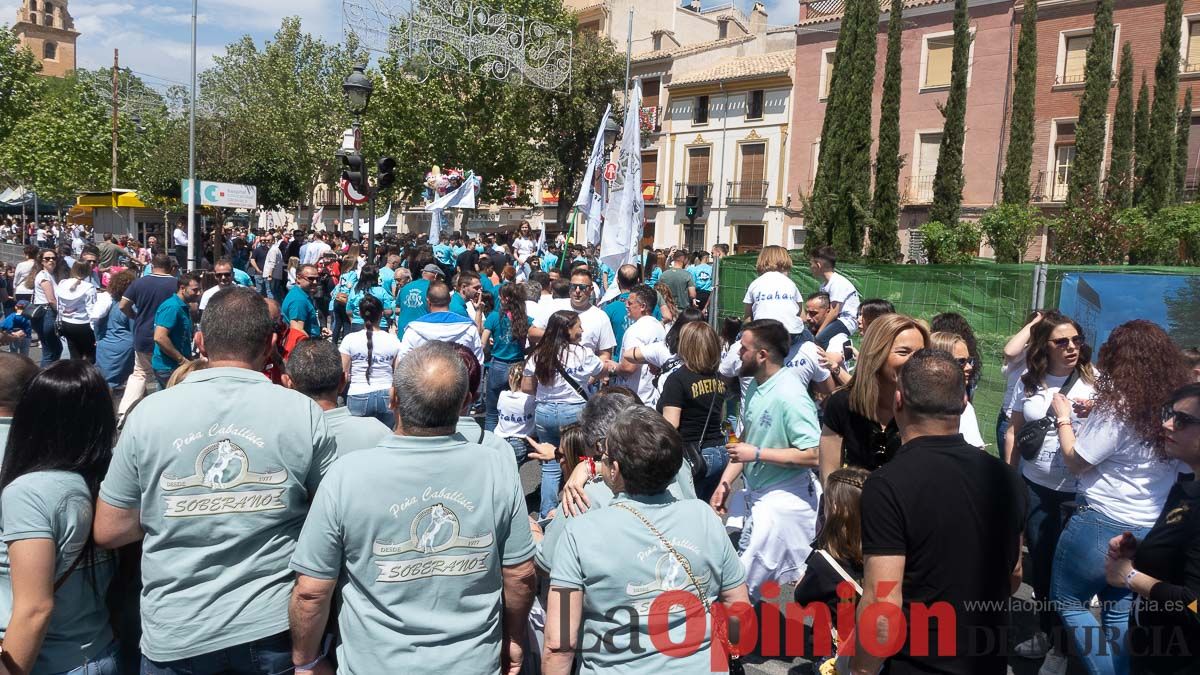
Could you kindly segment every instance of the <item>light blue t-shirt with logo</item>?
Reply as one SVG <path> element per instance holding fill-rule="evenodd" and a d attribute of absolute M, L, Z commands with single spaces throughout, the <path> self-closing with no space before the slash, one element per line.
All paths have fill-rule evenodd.
<path fill-rule="evenodd" d="M 678 500 L 667 492 L 656 495 L 619 494 L 606 506 L 567 520 L 555 552 L 551 586 L 583 590 L 583 612 L 579 643 L 582 651 L 578 674 L 619 672 L 691 675 L 711 672 L 711 620 L 699 647 L 689 656 L 670 657 L 653 648 L 647 623 L 653 601 L 667 591 L 698 592 L 683 567 L 641 520 L 620 506 L 632 507 L 651 523 L 685 559 L 709 600 L 744 583 L 747 575 L 719 517 L 703 500 Z M 680 605 L 666 616 L 672 643 L 684 642 L 686 613 Z M 637 612 L 636 635 L 631 641 L 629 608 Z M 641 649 L 630 649 L 633 639 Z"/>
<path fill-rule="evenodd" d="M 426 298 L 429 285 L 429 281 L 423 278 L 410 282 L 403 287 L 397 295 L 395 302 L 395 306 L 398 311 L 396 321 L 398 330 L 397 335 L 402 336 L 408 324 L 428 313 L 428 307 Z"/>
<path fill-rule="evenodd" d="M 712 288 L 712 264 L 696 264 L 688 267 L 688 271 L 692 274 L 697 290 L 711 292 Z"/>
<path fill-rule="evenodd" d="M 143 531 L 141 615 L 143 654 L 153 661 L 171 661 L 194 657 L 274 635 L 289 629 L 287 610 L 294 578 L 287 568 L 314 493 L 336 456 L 336 442 L 319 407 L 301 393 L 273 385 L 263 374 L 241 368 L 219 367 L 196 371 L 181 383 L 142 401 L 128 417 L 100 491 L 100 499 L 117 508 L 138 510 Z"/>
<path fill-rule="evenodd" d="M 760 448 L 795 448 L 802 450 L 819 447 L 820 425 L 815 404 L 801 381 L 792 368 L 783 368 L 761 385 L 752 379 L 743 402 L 743 425 L 742 440 Z M 783 465 L 753 461 L 745 464 L 743 476 L 748 488 L 758 490 L 792 480 L 812 470 L 808 467 Z"/>
<path fill-rule="evenodd" d="M 520 564 L 533 557 L 534 548 L 521 486 L 508 480 L 502 462 L 513 462 L 511 450 L 506 458 L 458 435 L 431 437 L 388 436 L 376 448 L 359 451 L 336 461 L 318 492 L 291 562 L 291 570 L 319 579 L 340 579 L 342 605 L 338 619 L 342 642 L 338 649 L 339 672 L 369 675 L 392 672 L 491 673 L 499 672 L 502 631 L 502 567 Z"/>
<path fill-rule="evenodd" d="M 8 627 L 13 609 L 8 545 L 17 541 L 40 539 L 52 540 L 55 550 L 54 584 L 70 571 L 54 594 L 54 606 L 42 645 L 32 669 L 34 675 L 66 672 L 94 657 L 108 646 L 113 639 L 105 596 L 114 571 L 114 560 L 110 552 L 97 549 L 93 560 L 83 560 L 71 570 L 90 536 L 93 516 L 92 496 L 82 476 L 68 471 L 38 471 L 20 476 L 5 488 L 0 496 L 0 537 L 6 546 L 0 548 L 0 640 Z"/>

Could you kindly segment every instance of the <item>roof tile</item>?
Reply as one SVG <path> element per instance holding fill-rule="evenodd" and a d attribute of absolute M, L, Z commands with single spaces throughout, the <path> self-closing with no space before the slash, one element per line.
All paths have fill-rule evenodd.
<path fill-rule="evenodd" d="M 708 69 L 680 75 L 673 78 L 670 87 L 743 79 L 788 73 L 795 62 L 795 53 L 792 49 L 757 55 L 726 59 Z"/>

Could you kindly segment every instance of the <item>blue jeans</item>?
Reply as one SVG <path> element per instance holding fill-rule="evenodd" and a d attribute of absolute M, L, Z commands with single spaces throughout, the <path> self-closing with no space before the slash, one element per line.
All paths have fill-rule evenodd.
<path fill-rule="evenodd" d="M 42 352 L 40 367 L 44 368 L 61 358 L 63 349 L 62 343 L 58 334 L 55 323 L 57 312 L 51 307 L 47 305 L 39 320 L 35 320 L 31 322 L 40 342 Z"/>
<path fill-rule="evenodd" d="M 1051 578 L 1056 549 L 1066 521 L 1063 506 L 1077 498 L 1075 493 L 1057 491 L 1044 487 L 1025 479 L 1028 497 L 1028 507 L 1025 530 L 1026 541 L 1030 554 L 1032 585 L 1037 599 L 1043 602 L 1050 598 Z M 1055 611 L 1044 609 L 1039 612 L 1039 622 L 1041 630 L 1049 635 L 1060 622 Z"/>
<path fill-rule="evenodd" d="M 538 441 L 551 444 L 557 447 L 560 443 L 560 429 L 576 421 L 586 403 L 548 402 L 538 403 L 535 414 L 535 428 Z M 541 461 L 540 516 L 544 519 L 549 511 L 559 504 L 559 490 L 561 479 L 561 468 L 558 461 Z"/>
<path fill-rule="evenodd" d="M 363 394 L 347 396 L 346 402 L 351 415 L 359 417 L 373 417 L 391 429 L 395 429 L 395 415 L 389 408 L 389 396 L 390 392 L 387 388 Z"/>
<path fill-rule="evenodd" d="M 526 462 L 529 450 L 528 446 L 523 438 L 510 437 L 504 439 L 509 443 L 513 450 L 516 461 L 519 467 Z"/>
<path fill-rule="evenodd" d="M 832 338 L 839 334 L 850 334 L 849 329 L 839 319 L 835 319 L 815 336 L 815 341 L 822 350 L 827 349 L 829 343 Z"/>
<path fill-rule="evenodd" d="M 27 357 L 29 353 L 31 339 L 29 335 L 27 335 L 22 338 L 14 339 L 8 344 L 8 352 L 19 354 Z"/>
<path fill-rule="evenodd" d="M 501 393 L 508 389 L 508 371 L 513 363 L 493 359 L 486 372 L 485 395 L 485 411 L 484 430 L 493 432 L 498 422 L 498 399 Z"/>
<path fill-rule="evenodd" d="M 172 370 L 155 370 L 154 373 L 156 381 L 160 390 L 165 389 L 170 378 L 173 372 Z"/>
<path fill-rule="evenodd" d="M 1080 506 L 1063 531 L 1054 557 L 1050 596 L 1058 610 L 1081 661 L 1091 675 L 1126 675 L 1129 671 L 1129 658 L 1126 637 L 1133 594 L 1127 589 L 1110 586 L 1105 579 L 1105 563 L 1108 541 L 1127 530 L 1140 540 L 1147 534 L 1150 528 L 1124 524 L 1107 517 L 1085 504 Z M 1101 601 L 1101 626 L 1086 605 L 1094 595 Z"/>
<path fill-rule="evenodd" d="M 701 448 L 700 452 L 706 461 L 707 467 L 706 473 L 695 486 L 697 497 L 704 501 L 708 502 L 719 483 L 721 476 L 729 461 L 729 457 L 725 445 L 722 443 L 717 445 Z"/>
<path fill-rule="evenodd" d="M 1002 409 L 998 414 L 996 425 L 996 446 L 998 450 L 998 455 L 1002 460 L 1005 456 L 1005 435 L 1010 425 L 1010 421 Z"/>
<path fill-rule="evenodd" d="M 114 640 L 104 649 L 98 653 L 85 664 L 68 671 L 64 671 L 61 675 L 115 675 L 119 674 L 117 659 L 118 643 Z"/>
<path fill-rule="evenodd" d="M 140 675 L 214 675 L 218 674 L 255 675 L 273 675 L 281 673 L 291 673 L 293 669 L 290 634 L 286 631 L 276 635 L 198 656 L 169 662 L 155 662 L 143 656 Z"/>

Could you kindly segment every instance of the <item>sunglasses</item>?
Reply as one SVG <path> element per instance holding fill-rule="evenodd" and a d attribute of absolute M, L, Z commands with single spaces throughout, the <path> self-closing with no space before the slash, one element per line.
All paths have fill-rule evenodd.
<path fill-rule="evenodd" d="M 573 291 L 590 291 L 592 288 L 592 286 L 588 284 L 571 284 L 569 288 Z"/>
<path fill-rule="evenodd" d="M 956 359 L 957 363 L 963 368 L 969 367 L 975 367 L 977 364 L 977 359 L 971 357 L 966 358 L 960 358 Z"/>
<path fill-rule="evenodd" d="M 1083 335 L 1077 335 L 1067 338 L 1067 337 L 1050 340 L 1050 344 L 1060 349 L 1065 349 L 1069 345 L 1073 345 L 1077 348 L 1081 347 L 1087 342 Z"/>
<path fill-rule="evenodd" d="M 1163 424 L 1173 422 L 1176 430 L 1181 430 L 1190 426 L 1200 424 L 1200 417 L 1195 416 L 1169 407 L 1165 407 L 1162 412 L 1162 420 Z"/>
<path fill-rule="evenodd" d="M 46 256 L 42 258 L 42 261 L 55 261 L 57 258 L 54 256 Z"/>
<path fill-rule="evenodd" d="M 215 273 L 215 277 L 218 279 L 229 279 L 233 277 L 232 273 Z"/>
<path fill-rule="evenodd" d="M 319 280 L 319 276 L 304 276 L 303 278 L 308 281 L 310 282 L 314 282 Z"/>

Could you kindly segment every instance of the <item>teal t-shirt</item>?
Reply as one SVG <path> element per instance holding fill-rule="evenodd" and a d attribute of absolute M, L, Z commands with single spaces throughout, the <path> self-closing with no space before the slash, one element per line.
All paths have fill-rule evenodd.
<path fill-rule="evenodd" d="M 139 510 L 143 530 L 141 614 L 143 654 L 155 662 L 181 660 L 267 637 L 288 630 L 287 610 L 294 579 L 287 567 L 314 493 L 336 456 L 336 443 L 317 404 L 298 392 L 274 385 L 263 374 L 245 369 L 222 367 L 198 370 L 180 384 L 144 399 L 127 418 L 99 497 L 116 508 Z"/>
<path fill-rule="evenodd" d="M 232 272 L 235 284 L 248 287 L 254 285 L 251 276 L 243 270 L 234 267 Z"/>
<path fill-rule="evenodd" d="M 712 288 L 712 268 L 711 264 L 697 264 L 689 267 L 688 270 L 692 275 L 696 287 L 698 291 L 706 291 L 711 292 Z"/>
<path fill-rule="evenodd" d="M 379 277 L 379 285 L 390 294 L 394 296 L 395 289 L 393 287 L 395 276 L 395 271 L 386 265 L 378 269 Z"/>
<path fill-rule="evenodd" d="M 448 266 L 452 266 L 455 260 L 455 256 L 451 246 L 440 242 L 432 247 L 435 258 L 441 265 Z"/>
<path fill-rule="evenodd" d="M 514 341 L 512 333 L 512 323 L 510 317 L 505 314 L 501 314 L 499 310 L 494 310 L 484 321 L 484 330 L 491 331 L 492 346 L 490 353 L 492 358 L 511 363 L 522 360 L 524 353 L 524 341 Z M 533 321 L 527 317 L 527 326 L 532 326 Z"/>
<path fill-rule="evenodd" d="M 386 331 L 390 325 L 388 313 L 394 310 L 396 305 L 394 297 L 381 286 L 377 285 L 364 291 L 353 289 L 348 293 L 347 306 L 347 312 L 351 319 L 351 324 L 363 326 L 364 322 L 359 311 L 359 305 L 367 293 L 377 298 L 383 306 L 384 313 L 379 322 L 379 328 Z"/>
<path fill-rule="evenodd" d="M 481 275 L 481 290 L 491 294 L 498 299 L 498 286 L 494 283 L 493 283 L 489 277 Z"/>
<path fill-rule="evenodd" d="M 752 380 L 745 397 L 742 408 L 744 426 L 742 440 L 758 447 L 807 449 L 819 447 L 820 425 L 815 403 L 791 368 L 783 368 L 761 385 Z M 812 469 L 805 467 L 776 465 L 765 462 L 750 462 L 745 464 L 743 475 L 748 488 L 757 490 L 788 481 Z"/>
<path fill-rule="evenodd" d="M 79 474 L 65 471 L 39 471 L 20 476 L 5 488 L 0 496 L 0 529 L 5 546 L 0 552 L 0 639 L 8 626 L 13 608 L 7 544 L 21 540 L 46 539 L 53 541 L 55 549 L 55 583 L 63 577 L 82 553 L 91 531 L 93 516 L 93 500 L 84 479 Z M 105 596 L 114 571 L 114 561 L 111 552 L 96 549 L 94 561 L 82 560 L 54 593 L 54 606 L 43 642 L 32 670 L 35 675 L 59 673 L 76 668 L 105 649 L 113 639 Z"/>
<path fill-rule="evenodd" d="M 293 286 L 287 293 L 280 307 L 280 311 L 283 318 L 288 321 L 302 321 L 304 325 L 304 331 L 311 337 L 315 338 L 320 336 L 320 322 L 314 304 L 310 296 L 298 286 Z"/>
<path fill-rule="evenodd" d="M 467 308 L 467 304 L 465 298 L 456 291 L 451 293 L 450 300 L 449 311 L 464 317 L 470 318 Z"/>
<path fill-rule="evenodd" d="M 720 593 L 744 584 L 747 575 L 718 515 L 700 499 L 677 500 L 668 493 L 649 496 L 620 494 L 607 506 L 567 520 L 555 553 L 550 585 L 583 590 L 582 624 L 579 638 L 582 651 L 578 673 L 627 672 L 688 675 L 711 672 L 711 622 L 698 649 L 688 656 L 670 657 L 651 647 L 648 617 L 653 600 L 667 591 L 697 592 L 684 568 L 642 521 L 618 505 L 629 505 L 654 525 L 687 562 L 707 597 L 715 602 Z M 684 642 L 686 614 L 681 605 L 667 615 L 668 630 L 674 644 Z M 638 612 L 637 622 L 631 622 L 628 608 Z M 630 623 L 636 625 L 637 636 L 630 638 Z M 613 648 L 587 648 L 604 644 L 608 640 Z M 633 640 L 642 649 L 630 649 Z"/>
<path fill-rule="evenodd" d="M 559 257 L 548 251 L 542 256 L 541 263 L 541 270 L 548 273 L 549 271 L 557 266 L 559 262 Z"/>
<path fill-rule="evenodd" d="M 625 332 L 633 322 L 629 317 L 626 302 L 629 296 L 629 292 L 624 292 L 619 295 L 607 303 L 603 305 L 602 309 L 608 317 L 618 346 L 622 344 L 623 336 Z M 614 354 L 615 358 L 621 356 Z"/>
<path fill-rule="evenodd" d="M 176 294 L 175 294 L 161 303 L 155 314 L 155 327 L 161 326 L 167 329 L 170 341 L 177 351 L 186 358 L 192 358 L 192 347 L 193 325 L 188 305 Z M 161 348 L 155 343 L 152 359 L 152 367 L 157 371 L 172 371 L 181 364 L 163 354 Z"/>
<path fill-rule="evenodd" d="M 396 308 L 400 311 L 396 320 L 398 331 L 398 335 L 402 336 L 408 324 L 428 313 L 428 307 L 426 299 L 429 284 L 428 280 L 422 278 L 412 281 L 405 285 L 397 295 L 396 302 Z"/>
<path fill-rule="evenodd" d="M 358 451 L 335 462 L 317 494 L 290 565 L 293 571 L 320 579 L 340 579 L 342 605 L 338 618 L 342 642 L 338 649 L 339 671 L 351 674 L 396 672 L 495 673 L 500 669 L 502 568 L 530 560 L 534 551 L 521 485 L 510 482 L 500 456 L 456 434 L 438 437 L 387 436 L 377 448 Z"/>
<path fill-rule="evenodd" d="M 351 415 L 347 407 L 339 407 L 323 412 L 329 432 L 336 440 L 337 453 L 339 457 L 354 451 L 376 447 L 383 438 L 394 433 L 385 424 L 373 417 L 359 417 Z"/>

